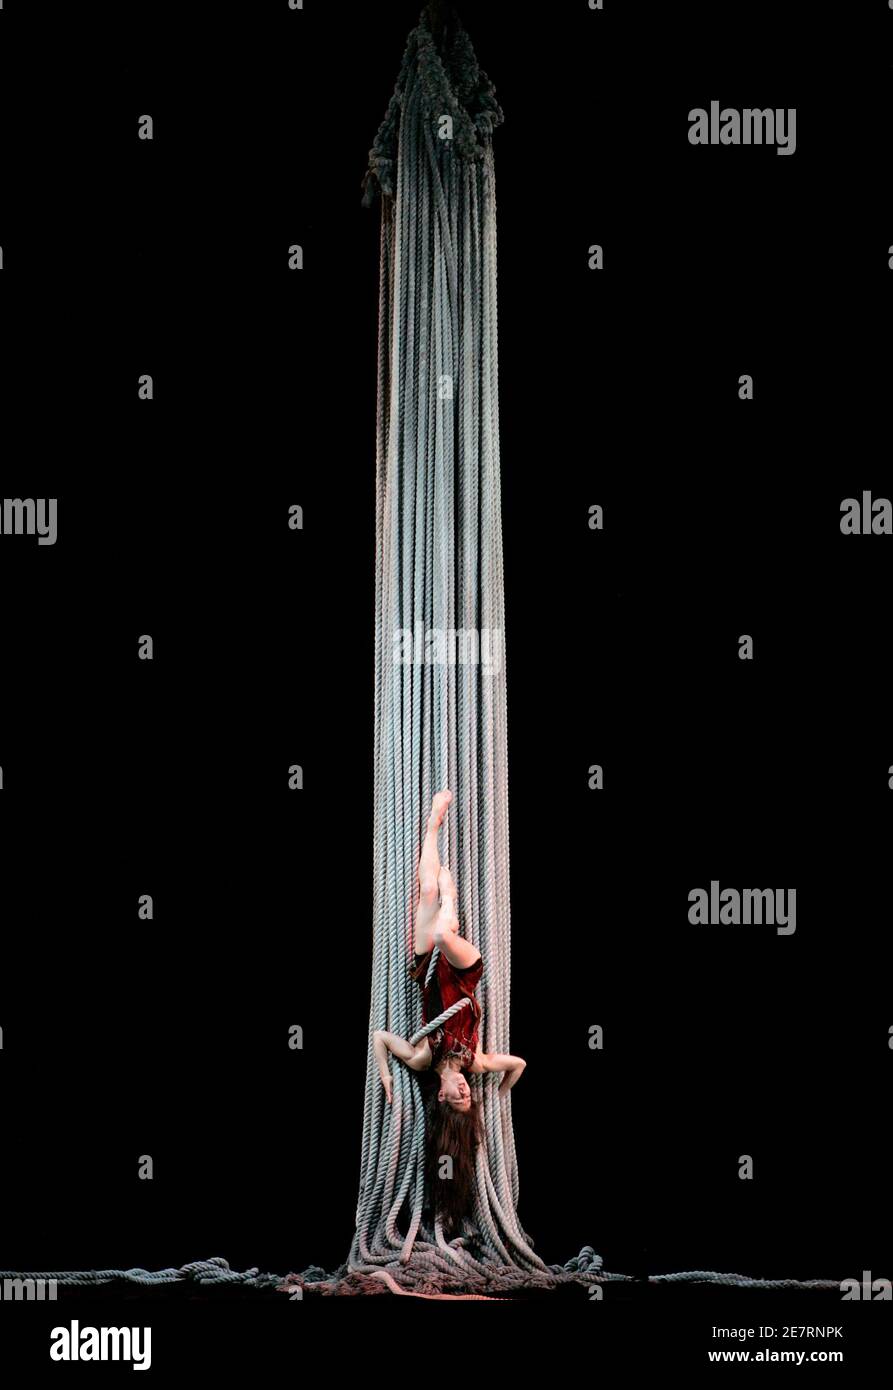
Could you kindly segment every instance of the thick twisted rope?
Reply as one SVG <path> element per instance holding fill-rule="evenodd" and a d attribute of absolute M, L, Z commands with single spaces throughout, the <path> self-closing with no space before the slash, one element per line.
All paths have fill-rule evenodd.
<path fill-rule="evenodd" d="M 484 1050 L 509 1052 L 510 919 L 504 590 L 500 490 L 495 177 L 491 135 L 503 118 L 495 93 L 460 25 L 439 52 L 424 15 L 408 40 L 394 93 L 370 155 L 364 202 L 381 199 L 376 478 L 375 817 L 373 867 L 373 953 L 370 1029 L 389 1028 L 416 1043 L 454 1011 L 420 1028 L 418 989 L 406 970 L 412 945 L 417 865 L 425 817 L 434 790 L 448 785 L 455 793 L 442 829 L 442 850 L 456 877 L 463 932 L 480 950 L 486 966 L 479 989 Z M 357 1230 L 346 1266 L 324 1284 L 325 1291 L 363 1286 L 364 1276 L 385 1271 L 405 1289 L 417 1282 L 488 1291 L 574 1280 L 591 1284 L 626 1278 L 606 1274 L 590 1246 L 565 1266 L 546 1266 L 535 1253 L 518 1219 L 519 1184 L 509 1094 L 473 1077 L 485 1135 L 477 1157 L 475 1201 L 467 1238 L 446 1242 L 436 1220 L 431 1228 L 423 1221 L 423 1105 L 417 1076 L 395 1064 L 392 1107 L 385 1103 L 371 1046 L 367 1066 Z M 501 664 L 490 672 L 471 662 L 394 661 L 394 635 L 421 632 L 497 634 Z M 452 139 L 440 139 L 443 116 L 453 119 Z M 434 951 L 426 980 L 437 969 Z"/>
<path fill-rule="evenodd" d="M 370 155 L 365 202 L 381 197 L 376 516 L 375 816 L 373 870 L 373 958 L 370 1030 L 387 1027 L 417 1042 L 454 1011 L 419 1028 L 419 994 L 407 972 L 422 828 L 433 791 L 448 785 L 455 794 L 443 826 L 443 850 L 456 878 L 463 931 L 486 962 L 480 993 L 484 1049 L 509 1050 L 510 919 L 504 590 L 500 492 L 495 178 L 491 137 L 503 114 L 461 25 L 439 52 L 424 12 L 406 47 L 393 97 Z M 446 1242 L 436 1220 L 431 1228 L 423 1220 L 423 1109 L 418 1079 L 403 1066 L 394 1066 L 394 1105 L 386 1106 L 371 1048 L 368 1055 L 357 1231 L 346 1266 L 325 1283 L 327 1290 L 385 1271 L 405 1289 L 420 1281 L 497 1293 L 519 1286 L 610 1282 L 627 1276 L 606 1274 L 589 1246 L 565 1266 L 546 1266 L 534 1252 L 517 1216 L 519 1186 L 509 1094 L 473 1077 L 485 1135 L 477 1157 L 475 1201 L 467 1238 Z M 398 628 L 422 632 L 498 634 L 500 666 L 487 672 L 474 663 L 394 662 L 393 641 Z M 440 139 L 443 116 L 453 119 L 452 139 Z M 715 1275 L 715 1281 L 744 1283 L 744 1276 Z"/>
<path fill-rule="evenodd" d="M 257 1267 L 241 1272 L 231 1270 L 226 1260 L 219 1256 L 208 1260 L 191 1263 L 181 1267 L 150 1271 L 140 1268 L 125 1270 L 57 1271 L 22 1274 L 0 1271 L 0 1280 L 27 1280 L 56 1283 L 61 1286 L 101 1286 L 119 1282 L 148 1286 L 186 1282 L 217 1286 L 237 1284 L 255 1288 L 279 1287 L 285 1283 L 282 1276 L 261 1273 Z"/>
<path fill-rule="evenodd" d="M 456 794 L 443 829 L 443 849 L 457 879 L 466 937 L 480 948 L 486 967 L 480 989 L 486 1047 L 507 1050 L 509 957 L 506 800 L 505 669 L 483 674 L 479 665 L 394 660 L 394 633 L 480 634 L 504 631 L 495 396 L 495 249 L 495 202 L 489 137 L 502 115 L 463 30 L 440 55 L 423 18 L 408 42 L 395 94 L 372 153 L 367 191 L 382 192 L 377 473 L 376 774 L 372 1027 L 388 1027 L 416 1041 L 440 1025 L 437 1019 L 420 1030 L 418 990 L 407 971 L 421 830 L 433 790 L 449 785 Z M 479 1169 L 475 1254 L 422 1223 L 424 1113 L 417 1078 L 396 1066 L 393 1106 L 386 1112 L 374 1059 L 369 1057 L 357 1236 L 349 1260 L 351 1271 L 407 1266 L 444 1277 L 481 1278 L 494 1258 L 501 1265 L 519 1250 L 531 1267 L 542 1267 L 516 1222 L 514 1148 L 503 1140 L 509 1103 L 490 1086 L 478 1087 L 488 1153 Z M 444 114 L 453 119 L 453 139 L 440 140 L 437 125 Z"/>
<path fill-rule="evenodd" d="M 238 1285 L 257 1289 L 273 1288 L 283 1292 L 293 1292 L 296 1286 L 330 1292 L 380 1292 L 367 1279 L 383 1281 L 392 1293 L 414 1293 L 419 1297 L 485 1298 L 489 1295 L 460 1293 L 456 1284 L 436 1276 L 401 1284 L 387 1270 L 378 1270 L 368 1277 L 348 1272 L 346 1265 L 333 1277 L 315 1265 L 298 1275 L 261 1274 L 256 1266 L 244 1272 L 231 1270 L 226 1260 L 219 1257 L 151 1272 L 141 1268 L 117 1270 L 14 1272 L 0 1270 L 0 1280 L 55 1282 L 61 1287 L 99 1287 L 121 1282 L 149 1287 L 193 1282 L 206 1286 Z M 601 1259 L 589 1246 L 563 1266 L 548 1266 L 545 1277 L 520 1273 L 499 1278 L 473 1274 L 461 1284 L 497 1288 L 503 1296 L 514 1289 L 535 1287 L 548 1288 L 557 1284 L 577 1281 L 592 1286 L 620 1282 L 634 1282 L 629 1275 L 601 1273 Z M 840 1288 L 840 1281 L 830 1280 L 759 1279 L 732 1273 L 690 1271 L 649 1276 L 648 1284 L 682 1283 L 713 1284 L 767 1290 L 832 1290 Z M 443 1292 L 444 1285 L 457 1288 L 456 1292 Z"/>
<path fill-rule="evenodd" d="M 470 998 L 466 996 L 456 1002 L 435 1018 L 415 1032 L 409 1040 L 411 1045 L 415 1045 L 424 1037 L 428 1036 L 450 1018 L 464 1008 L 470 1006 L 471 1002 Z"/>

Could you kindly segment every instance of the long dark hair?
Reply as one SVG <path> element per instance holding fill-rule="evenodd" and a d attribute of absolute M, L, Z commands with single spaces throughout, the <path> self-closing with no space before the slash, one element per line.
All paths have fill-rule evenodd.
<path fill-rule="evenodd" d="M 457 1110 L 447 1101 L 437 1100 L 440 1078 L 434 1073 L 425 1076 L 426 1115 L 425 1180 L 433 1210 L 440 1216 L 445 1236 L 449 1238 L 460 1232 L 464 1218 L 470 1214 L 473 1205 L 476 1155 L 482 1135 L 482 1124 L 480 1098 L 472 1087 L 471 1104 L 468 1111 Z M 445 1155 L 452 1159 L 452 1178 L 441 1177 L 440 1162 Z"/>

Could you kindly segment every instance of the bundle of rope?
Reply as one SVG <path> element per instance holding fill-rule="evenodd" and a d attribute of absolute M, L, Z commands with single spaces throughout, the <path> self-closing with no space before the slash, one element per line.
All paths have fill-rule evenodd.
<path fill-rule="evenodd" d="M 392 1105 L 385 1098 L 371 1039 L 375 1029 L 389 1029 L 416 1043 L 455 1011 L 421 1024 L 418 984 L 409 976 L 418 860 L 426 812 L 435 789 L 455 791 L 443 828 L 445 858 L 454 873 L 465 934 L 480 950 L 486 967 L 479 987 L 484 1051 L 509 1052 L 510 917 L 504 596 L 500 493 L 495 188 L 492 134 L 504 117 L 462 25 L 432 20 L 426 10 L 408 39 L 395 90 L 370 155 L 363 202 L 381 202 L 377 425 L 373 917 L 371 1005 L 355 1237 L 345 1264 L 331 1274 L 315 1266 L 285 1277 L 231 1271 L 220 1258 L 160 1272 L 105 1270 L 44 1276 L 64 1283 L 162 1283 L 190 1279 L 336 1294 L 392 1292 L 427 1297 L 484 1297 L 577 1282 L 591 1287 L 631 1277 L 603 1271 L 601 1257 L 589 1246 L 564 1265 L 547 1265 L 538 1257 L 518 1218 L 519 1181 L 509 1092 L 500 1097 L 497 1076 L 473 1077 L 483 1117 L 474 1206 L 463 1234 L 448 1241 L 424 1200 L 425 1111 L 418 1076 L 395 1065 Z M 837 1281 L 751 1280 L 744 1276 L 695 1271 L 654 1277 L 652 1282 L 690 1281 L 762 1287 L 837 1287 Z M 470 638 L 478 659 L 450 659 L 450 651 Z M 501 654 L 489 667 L 481 658 L 487 645 Z"/>
<path fill-rule="evenodd" d="M 544 1269 L 517 1217 L 518 1177 L 509 1096 L 497 1097 L 498 1078 L 478 1082 L 485 1138 L 478 1152 L 475 1209 L 466 1235 L 447 1243 L 438 1221 L 426 1222 L 423 1165 L 425 1118 L 419 1079 L 405 1067 L 395 1066 L 393 1104 L 386 1103 L 371 1045 L 372 1030 L 383 1027 L 415 1040 L 421 1036 L 419 990 L 408 971 L 421 834 L 433 791 L 448 785 L 455 793 L 444 827 L 444 855 L 457 881 L 466 935 L 481 951 L 486 966 L 479 990 L 484 1050 L 508 1050 L 510 939 L 504 600 L 498 433 L 495 180 L 491 137 L 503 114 L 462 26 L 441 24 L 439 44 L 426 10 L 407 43 L 395 91 L 371 152 L 364 200 L 381 202 L 377 441 L 377 535 L 372 999 L 357 1223 L 347 1271 L 368 1274 L 384 1271 L 403 1289 L 422 1282 L 443 1292 L 495 1292 Z M 496 649 L 501 659 L 485 666 L 485 654 Z"/>
<path fill-rule="evenodd" d="M 443 5 L 427 7 L 407 43 L 393 96 L 371 151 L 363 201 L 381 203 L 377 442 L 377 520 L 373 948 L 370 1029 L 388 1028 L 416 1042 L 452 1012 L 418 1028 L 419 1001 L 408 971 L 416 872 L 425 813 L 436 788 L 455 790 L 445 823 L 446 856 L 457 882 L 464 931 L 486 962 L 480 991 L 484 1050 L 509 1052 L 510 912 L 503 563 L 500 494 L 495 180 L 492 135 L 504 116 L 458 17 Z M 393 1290 L 484 1296 L 575 1281 L 590 1286 L 630 1278 L 605 1272 L 591 1246 L 564 1265 L 544 1265 L 518 1219 L 519 1187 L 509 1091 L 499 1097 L 497 1077 L 473 1078 L 484 1117 L 484 1141 L 478 1151 L 475 1204 L 466 1235 L 447 1242 L 438 1221 L 425 1221 L 423 1163 L 425 1122 L 418 1078 L 403 1066 L 394 1068 L 393 1106 L 386 1105 L 370 1042 L 367 1064 L 360 1186 L 354 1241 L 346 1265 L 325 1280 L 295 1273 L 290 1280 L 325 1292 L 372 1291 L 371 1278 L 383 1275 Z M 446 640 L 459 632 L 499 642 L 502 659 L 495 670 L 462 661 L 396 660 L 397 638 L 418 633 Z M 695 1273 L 664 1278 L 743 1284 L 745 1276 Z"/>

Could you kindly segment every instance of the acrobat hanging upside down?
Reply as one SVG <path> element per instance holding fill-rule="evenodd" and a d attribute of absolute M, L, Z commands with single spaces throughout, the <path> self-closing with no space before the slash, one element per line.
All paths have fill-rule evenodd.
<path fill-rule="evenodd" d="M 425 1080 L 433 1073 L 440 1079 L 428 1129 L 428 1156 L 452 1154 L 456 1164 L 453 1182 L 437 1186 L 449 1195 L 457 1217 L 463 1202 L 463 1189 L 471 1184 L 475 1152 L 481 1133 L 479 1102 L 469 1085 L 468 1076 L 491 1072 L 505 1073 L 497 1092 L 502 1096 L 515 1084 L 527 1065 L 523 1058 L 509 1054 L 485 1054 L 479 1047 L 479 1033 L 482 1011 L 474 992 L 483 974 L 484 964 L 479 949 L 460 935 L 455 903 L 455 884 L 449 869 L 439 863 L 438 832 L 453 794 L 448 790 L 437 792 L 432 803 L 418 867 L 419 897 L 415 928 L 414 956 L 409 966 L 410 975 L 422 984 L 422 1016 L 426 1023 L 466 996 L 471 1002 L 415 1045 L 393 1033 L 379 1029 L 373 1033 L 375 1053 L 388 1102 L 392 1101 L 392 1080 L 387 1057 L 388 1050 Z M 424 983 L 434 946 L 440 949 L 430 983 Z"/>

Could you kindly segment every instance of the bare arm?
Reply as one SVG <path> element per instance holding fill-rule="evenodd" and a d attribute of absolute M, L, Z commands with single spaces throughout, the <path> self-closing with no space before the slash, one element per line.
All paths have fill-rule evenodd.
<path fill-rule="evenodd" d="M 509 1054 L 493 1054 L 479 1053 L 476 1061 L 480 1063 L 480 1070 L 484 1072 L 493 1072 L 500 1071 L 505 1073 L 497 1094 L 502 1095 L 514 1086 L 526 1067 L 526 1062 L 523 1058 Z"/>
<path fill-rule="evenodd" d="M 414 1070 L 423 1070 L 429 1065 L 431 1053 L 426 1038 L 414 1046 L 396 1034 L 379 1029 L 373 1032 L 373 1046 L 382 1082 L 389 1102 L 392 1098 L 392 1081 L 387 1058 L 388 1050 Z"/>

